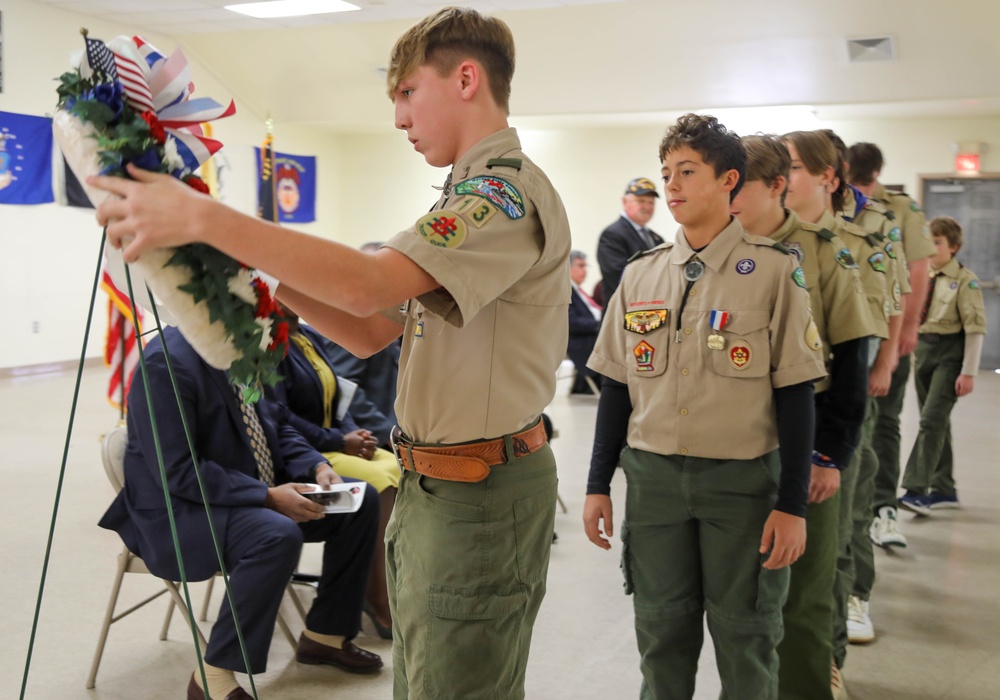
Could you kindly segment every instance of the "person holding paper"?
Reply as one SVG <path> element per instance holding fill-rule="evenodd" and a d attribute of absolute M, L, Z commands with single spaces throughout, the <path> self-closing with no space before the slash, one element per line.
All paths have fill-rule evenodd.
<path fill-rule="evenodd" d="M 394 505 L 401 474 L 393 453 L 377 447 L 378 440 L 370 431 L 359 428 L 347 410 L 355 385 L 337 376 L 323 336 L 313 329 L 299 323 L 299 317 L 288 307 L 281 305 L 289 330 L 288 353 L 276 371 L 284 379 L 267 391 L 267 397 L 275 402 L 283 416 L 314 448 L 320 451 L 338 474 L 368 482 L 379 492 L 380 516 L 376 540 L 376 550 L 369 578 L 365 609 L 381 638 L 392 639 L 392 622 L 386 585 L 384 538 L 386 527 Z"/>
<path fill-rule="evenodd" d="M 175 327 L 170 327 L 144 349 L 149 380 L 137 372 L 129 393 L 128 440 L 124 461 L 125 486 L 98 524 L 119 534 L 131 552 L 142 558 L 153 575 L 178 582 L 182 577 L 167 509 L 172 510 L 186 580 L 199 582 L 215 575 L 221 569 L 206 514 L 207 499 L 221 555 L 230 577 L 229 586 L 236 614 L 224 598 L 204 656 L 205 678 L 197 668 L 188 683 L 187 698 L 241 700 L 252 697 L 238 685 L 233 672 L 263 674 L 276 618 L 285 587 L 298 563 L 302 541 L 324 542 L 323 562 L 318 589 L 295 655 L 300 663 L 332 665 L 354 673 L 376 672 L 383 664 L 379 656 L 352 644 L 360 628 L 366 577 L 374 550 L 378 516 L 377 499 L 370 485 L 358 512 L 325 516 L 322 506 L 301 495 L 315 488 L 299 481 L 326 487 L 343 481 L 321 454 L 275 413 L 269 401 L 246 405 L 223 371 L 208 366 Z M 158 451 L 161 455 L 170 505 L 166 505 Z M 176 399 L 168 371 L 166 353 L 177 381 Z M 246 664 L 237 634 L 238 625 L 245 643 Z M 192 456 L 185 433 L 185 421 L 191 435 Z"/>

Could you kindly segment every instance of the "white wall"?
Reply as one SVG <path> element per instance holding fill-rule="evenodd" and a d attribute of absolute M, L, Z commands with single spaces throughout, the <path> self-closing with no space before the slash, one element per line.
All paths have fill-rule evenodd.
<path fill-rule="evenodd" d="M 101 236 L 90 212 L 46 205 L 35 207 L 0 206 L 0 290 L 7 301 L 5 342 L 0 347 L 0 368 L 77 358 Z M 278 150 L 319 157 L 318 223 L 300 228 L 352 245 L 386 239 L 412 224 L 439 196 L 431 187 L 442 183 L 447 171 L 428 167 L 399 132 L 335 135 L 317 129 L 276 125 Z M 646 126 L 519 129 L 526 152 L 546 171 L 565 201 L 573 233 L 573 246 L 593 257 L 600 231 L 619 215 L 621 194 L 628 180 L 641 175 L 659 181 L 658 145 L 666 123 Z M 92 35 L 107 39 L 130 29 L 101 24 L 83 16 L 20 0 L 4 0 L 5 91 L 0 96 L 0 110 L 40 115 L 51 112 L 55 103 L 54 78 L 66 69 L 68 52 L 82 47 L 78 27 L 89 26 Z M 835 129 L 848 144 L 861 140 L 877 142 L 888 158 L 882 181 L 904 184 L 910 193 L 917 193 L 918 174 L 950 172 L 953 166 L 952 142 L 981 140 L 994 146 L 982 159 L 983 171 L 1000 171 L 1000 118 L 935 118 L 847 120 L 815 124 Z M 263 138 L 263 114 L 252 114 L 237 101 L 237 116 L 216 123 L 216 136 L 229 145 L 256 145 Z M 198 93 L 223 100 L 232 93 L 189 53 Z M 671 239 L 676 227 L 662 203 L 650 226 Z M 88 355 L 100 355 L 104 329 L 102 296 Z M 173 41 L 149 36 L 163 52 L 173 49 Z M 600 277 L 596 264 L 592 264 L 588 286 Z M 39 321 L 40 333 L 31 333 L 32 321 Z M 771 128 L 789 129 L 788 123 Z M 768 127 L 742 126 L 746 130 Z"/>

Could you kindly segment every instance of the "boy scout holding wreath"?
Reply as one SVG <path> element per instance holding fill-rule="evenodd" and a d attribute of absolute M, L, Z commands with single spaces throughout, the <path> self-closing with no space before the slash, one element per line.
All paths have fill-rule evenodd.
<path fill-rule="evenodd" d="M 556 498 L 555 462 L 538 416 L 554 395 L 556 373 L 567 344 L 570 232 L 563 204 L 548 179 L 522 152 L 516 132 L 506 124 L 515 47 L 507 25 L 469 9 L 445 8 L 408 29 L 392 50 L 387 77 L 389 95 L 395 104 L 395 124 L 432 166 L 452 168 L 433 210 L 372 254 L 253 219 L 197 194 L 172 178 L 129 169 L 136 182 L 96 177 L 91 182 L 124 198 L 101 206 L 97 217 L 130 262 L 148 248 L 204 242 L 283 280 L 277 295 L 327 337 L 364 357 L 403 335 L 396 411 L 400 430 L 393 440 L 404 473 L 387 537 L 387 572 L 393 621 L 394 698 L 521 699 L 532 626 L 544 594 Z"/>
<path fill-rule="evenodd" d="M 795 258 L 766 238 L 748 235 L 729 213 L 730 200 L 743 182 L 746 156 L 738 137 L 710 117 L 688 114 L 668 130 L 659 148 L 667 203 L 681 227 L 674 242 L 661 245 L 630 262 L 611 301 L 589 366 L 610 379 L 601 397 L 584 514 L 585 531 L 593 543 L 608 550 L 613 527 L 610 483 L 619 457 L 627 479 L 622 562 L 627 592 L 632 593 L 643 683 L 642 697 L 692 698 L 705 612 L 714 641 L 725 695 L 735 697 L 775 698 L 777 693 L 777 645 L 782 633 L 781 608 L 788 586 L 788 568 L 805 550 L 805 516 L 813 429 L 813 381 L 825 376 L 818 333 L 811 317 L 805 283 Z"/>

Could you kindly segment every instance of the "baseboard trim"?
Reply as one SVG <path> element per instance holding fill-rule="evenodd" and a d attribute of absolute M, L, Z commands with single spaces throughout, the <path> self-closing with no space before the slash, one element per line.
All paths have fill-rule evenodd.
<path fill-rule="evenodd" d="M 68 360 L 64 361 L 14 367 L 0 368 L 0 380 L 9 379 L 18 379 L 59 374 L 76 370 L 79 365 L 78 360 Z M 84 368 L 104 367 L 103 357 L 91 357 L 84 360 Z"/>

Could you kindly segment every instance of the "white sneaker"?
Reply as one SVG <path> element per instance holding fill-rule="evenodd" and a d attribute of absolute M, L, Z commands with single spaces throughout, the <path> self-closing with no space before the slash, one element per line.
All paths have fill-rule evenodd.
<path fill-rule="evenodd" d="M 907 547 L 907 540 L 899 529 L 896 508 L 889 506 L 884 506 L 879 509 L 879 514 L 874 520 L 870 529 L 870 538 L 875 545 L 885 547 Z"/>
<path fill-rule="evenodd" d="M 840 671 L 834 662 L 831 668 L 831 694 L 834 700 L 849 700 L 849 696 Z"/>
<path fill-rule="evenodd" d="M 848 603 L 847 629 L 849 642 L 853 644 L 861 644 L 873 642 L 875 638 L 873 625 L 869 615 L 869 602 L 861 600 L 858 596 L 850 596 Z"/>

